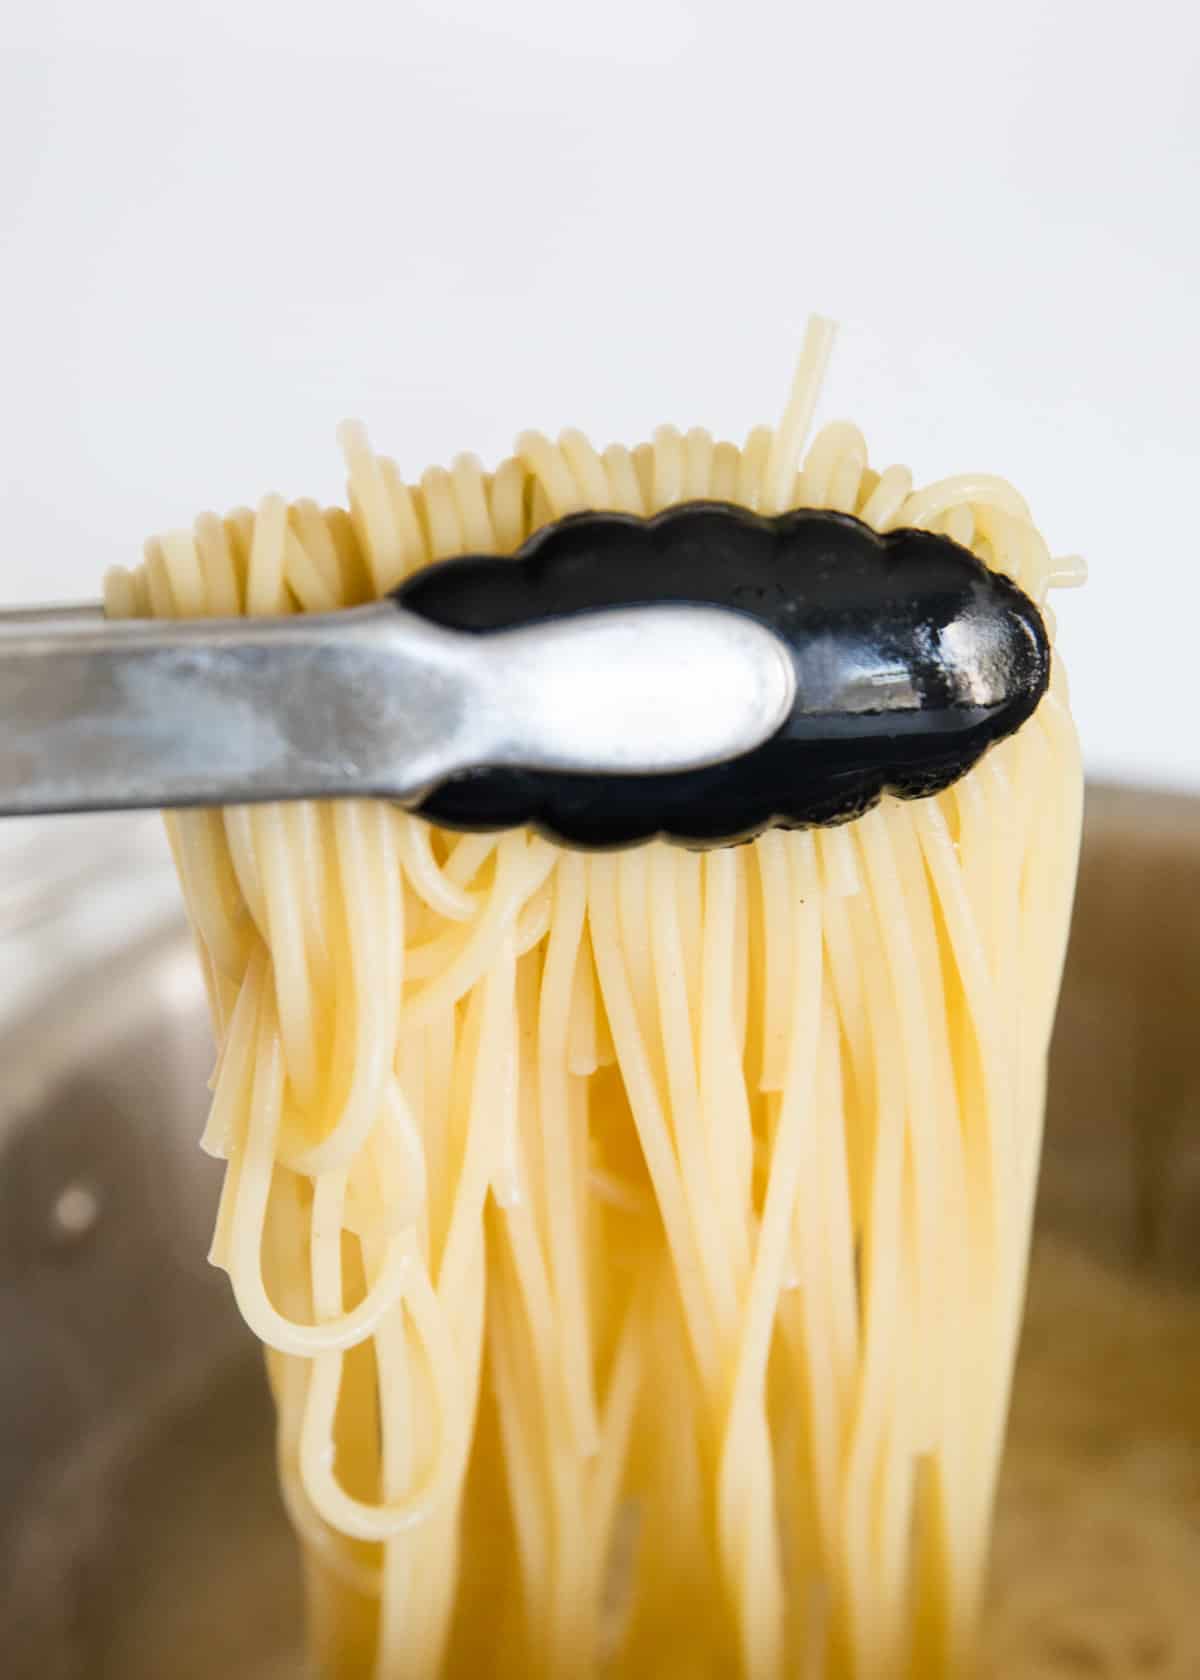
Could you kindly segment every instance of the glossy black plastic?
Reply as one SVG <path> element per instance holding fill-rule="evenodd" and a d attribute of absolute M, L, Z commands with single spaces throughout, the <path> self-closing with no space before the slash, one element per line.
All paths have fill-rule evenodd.
<path fill-rule="evenodd" d="M 593 609 L 670 601 L 714 604 L 750 615 L 772 629 L 790 649 L 797 671 L 797 698 L 787 722 L 766 744 L 735 760 L 698 771 L 656 776 L 585 776 L 484 769 L 443 784 L 418 809 L 443 826 L 477 830 L 533 824 L 556 839 L 580 847 L 619 847 L 660 835 L 693 847 L 739 842 L 770 826 L 832 825 L 863 813 L 886 791 L 917 798 L 944 789 L 969 770 L 989 745 L 1015 731 L 1035 709 L 1049 681 L 1050 646 L 1038 609 L 1015 585 L 948 538 L 908 528 L 881 535 L 847 514 L 801 509 L 770 518 L 721 502 L 691 502 L 646 519 L 611 513 L 575 514 L 541 530 L 514 557 L 465 557 L 426 568 L 395 592 L 402 605 L 443 626 L 481 634 Z"/>

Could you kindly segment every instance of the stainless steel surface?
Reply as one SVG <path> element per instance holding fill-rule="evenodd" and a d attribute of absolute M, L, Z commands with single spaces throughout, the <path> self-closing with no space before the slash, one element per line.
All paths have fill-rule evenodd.
<path fill-rule="evenodd" d="M 295 1556 L 274 1489 L 269 1405 L 256 1351 L 236 1316 L 223 1278 L 204 1264 L 217 1172 L 196 1147 L 211 1053 L 201 991 L 183 930 L 174 924 L 121 957 L 91 970 L 0 1039 L 0 1549 L 0 1649 L 5 1680 L 276 1680 L 300 1674 L 301 1605 Z M 1059 1245 L 1132 1289 L 1142 1279 L 1200 1303 L 1200 1060 L 1194 1055 L 1196 999 L 1200 998 L 1200 801 L 1093 790 L 1079 904 L 1056 1045 L 1039 1220 L 1039 1254 Z M 1031 1320 L 1013 1411 L 1016 1457 L 1036 1419 L 1038 1346 L 1087 1341 L 1089 1323 L 1043 1290 L 1043 1267 L 1035 1260 Z M 1178 1388 L 1179 1348 L 1144 1323 L 1139 1368 L 1154 1364 Z M 1062 1416 L 1073 1419 L 1095 1385 L 1067 1373 Z M 1145 1373 L 1112 1360 L 1103 1381 L 1132 1395 Z M 1127 1450 L 1144 1458 L 1164 1425 L 1147 1411 L 1142 1439 Z M 1001 1504 L 1001 1545 L 1013 1545 L 1007 1482 Z M 1037 1673 L 1115 1673 L 1076 1665 Z"/>
<path fill-rule="evenodd" d="M 269 1404 L 258 1367 L 220 1275 L 204 1262 L 219 1172 L 195 1149 L 212 1057 L 202 995 L 188 938 L 174 919 L 165 929 L 61 990 L 34 1018 L 10 1028 L 3 1041 L 8 1070 L 0 1108 L 0 1585 L 0 1670 L 11 1680 L 141 1680 L 145 1677 L 298 1674 L 299 1595 L 291 1543 L 274 1491 Z M 245 1584 L 248 1565 L 271 1589 L 262 1598 Z"/>
<path fill-rule="evenodd" d="M 451 774 L 490 764 L 602 774 L 679 771 L 736 758 L 771 736 L 787 716 L 796 687 L 792 660 L 771 632 L 746 617 L 709 607 L 665 605 L 591 614 L 479 637 L 446 631 L 387 602 L 334 613 L 278 619 L 107 622 L 85 611 L 0 615 L 0 815 L 373 794 L 408 803 Z"/>

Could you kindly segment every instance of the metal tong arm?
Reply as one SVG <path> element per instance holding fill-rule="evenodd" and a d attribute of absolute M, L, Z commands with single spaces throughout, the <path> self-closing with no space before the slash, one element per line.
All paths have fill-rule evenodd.
<path fill-rule="evenodd" d="M 708 606 L 658 605 L 600 611 L 480 636 L 448 631 L 386 601 L 329 614 L 270 619 L 107 622 L 96 609 L 0 613 L 0 815 L 370 795 L 411 803 L 446 777 L 489 764 L 596 774 L 663 773 L 718 763 L 751 750 L 775 732 L 790 710 L 796 678 L 788 651 L 765 627 L 739 614 Z"/>

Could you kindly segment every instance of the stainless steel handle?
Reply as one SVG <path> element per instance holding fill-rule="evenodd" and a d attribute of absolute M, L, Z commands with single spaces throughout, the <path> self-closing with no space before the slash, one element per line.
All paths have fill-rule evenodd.
<path fill-rule="evenodd" d="M 498 764 L 602 774 L 674 772 L 723 761 L 749 751 L 775 732 L 789 712 L 796 682 L 791 658 L 770 631 L 748 618 L 713 607 L 668 605 L 595 612 L 521 629 L 476 636 L 447 631 L 386 601 L 332 614 L 273 619 L 104 622 L 94 610 L 70 609 L 0 614 L 0 815 L 364 795 L 411 802 L 443 779 L 470 768 Z"/>

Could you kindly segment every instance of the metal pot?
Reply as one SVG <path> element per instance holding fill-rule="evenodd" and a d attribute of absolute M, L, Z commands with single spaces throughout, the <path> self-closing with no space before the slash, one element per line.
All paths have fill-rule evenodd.
<path fill-rule="evenodd" d="M 218 1173 L 197 1149 L 211 1054 L 203 995 L 183 924 L 168 911 L 156 927 L 84 961 L 0 1034 L 0 1618 L 0 1651 L 9 1680 L 281 1679 L 302 1672 L 302 1609 L 296 1553 L 274 1489 L 271 1410 L 257 1352 L 233 1307 L 224 1278 L 205 1265 Z M 1086 1528 L 1088 1488 L 1166 1443 L 1200 1454 L 1200 1388 L 1180 1391 L 1180 1347 L 1194 1350 L 1191 1377 L 1200 1382 L 1200 1067 L 1193 1051 L 1195 1005 L 1200 996 L 1200 800 L 1106 788 L 1091 789 L 1078 908 L 1053 1058 L 1049 1120 L 1030 1302 L 1000 1507 L 990 1621 L 1001 1645 L 1013 1618 L 1041 1616 L 1043 1674 L 1115 1674 L 1125 1669 L 1088 1667 L 1086 1605 L 1046 1595 L 1047 1570 L 1028 1561 L 1059 1544 L 1075 1497 Z M 1130 1674 L 1175 1676 L 1176 1628 L 1133 1602 Z M 1029 1467 L 1060 1462 L 1081 1431 L 1086 1448 L 1066 1502 L 1029 1502 Z M 1192 1515 L 1200 1535 L 1200 1470 Z M 1032 1581 L 1043 1597 L 1026 1615 Z"/>

